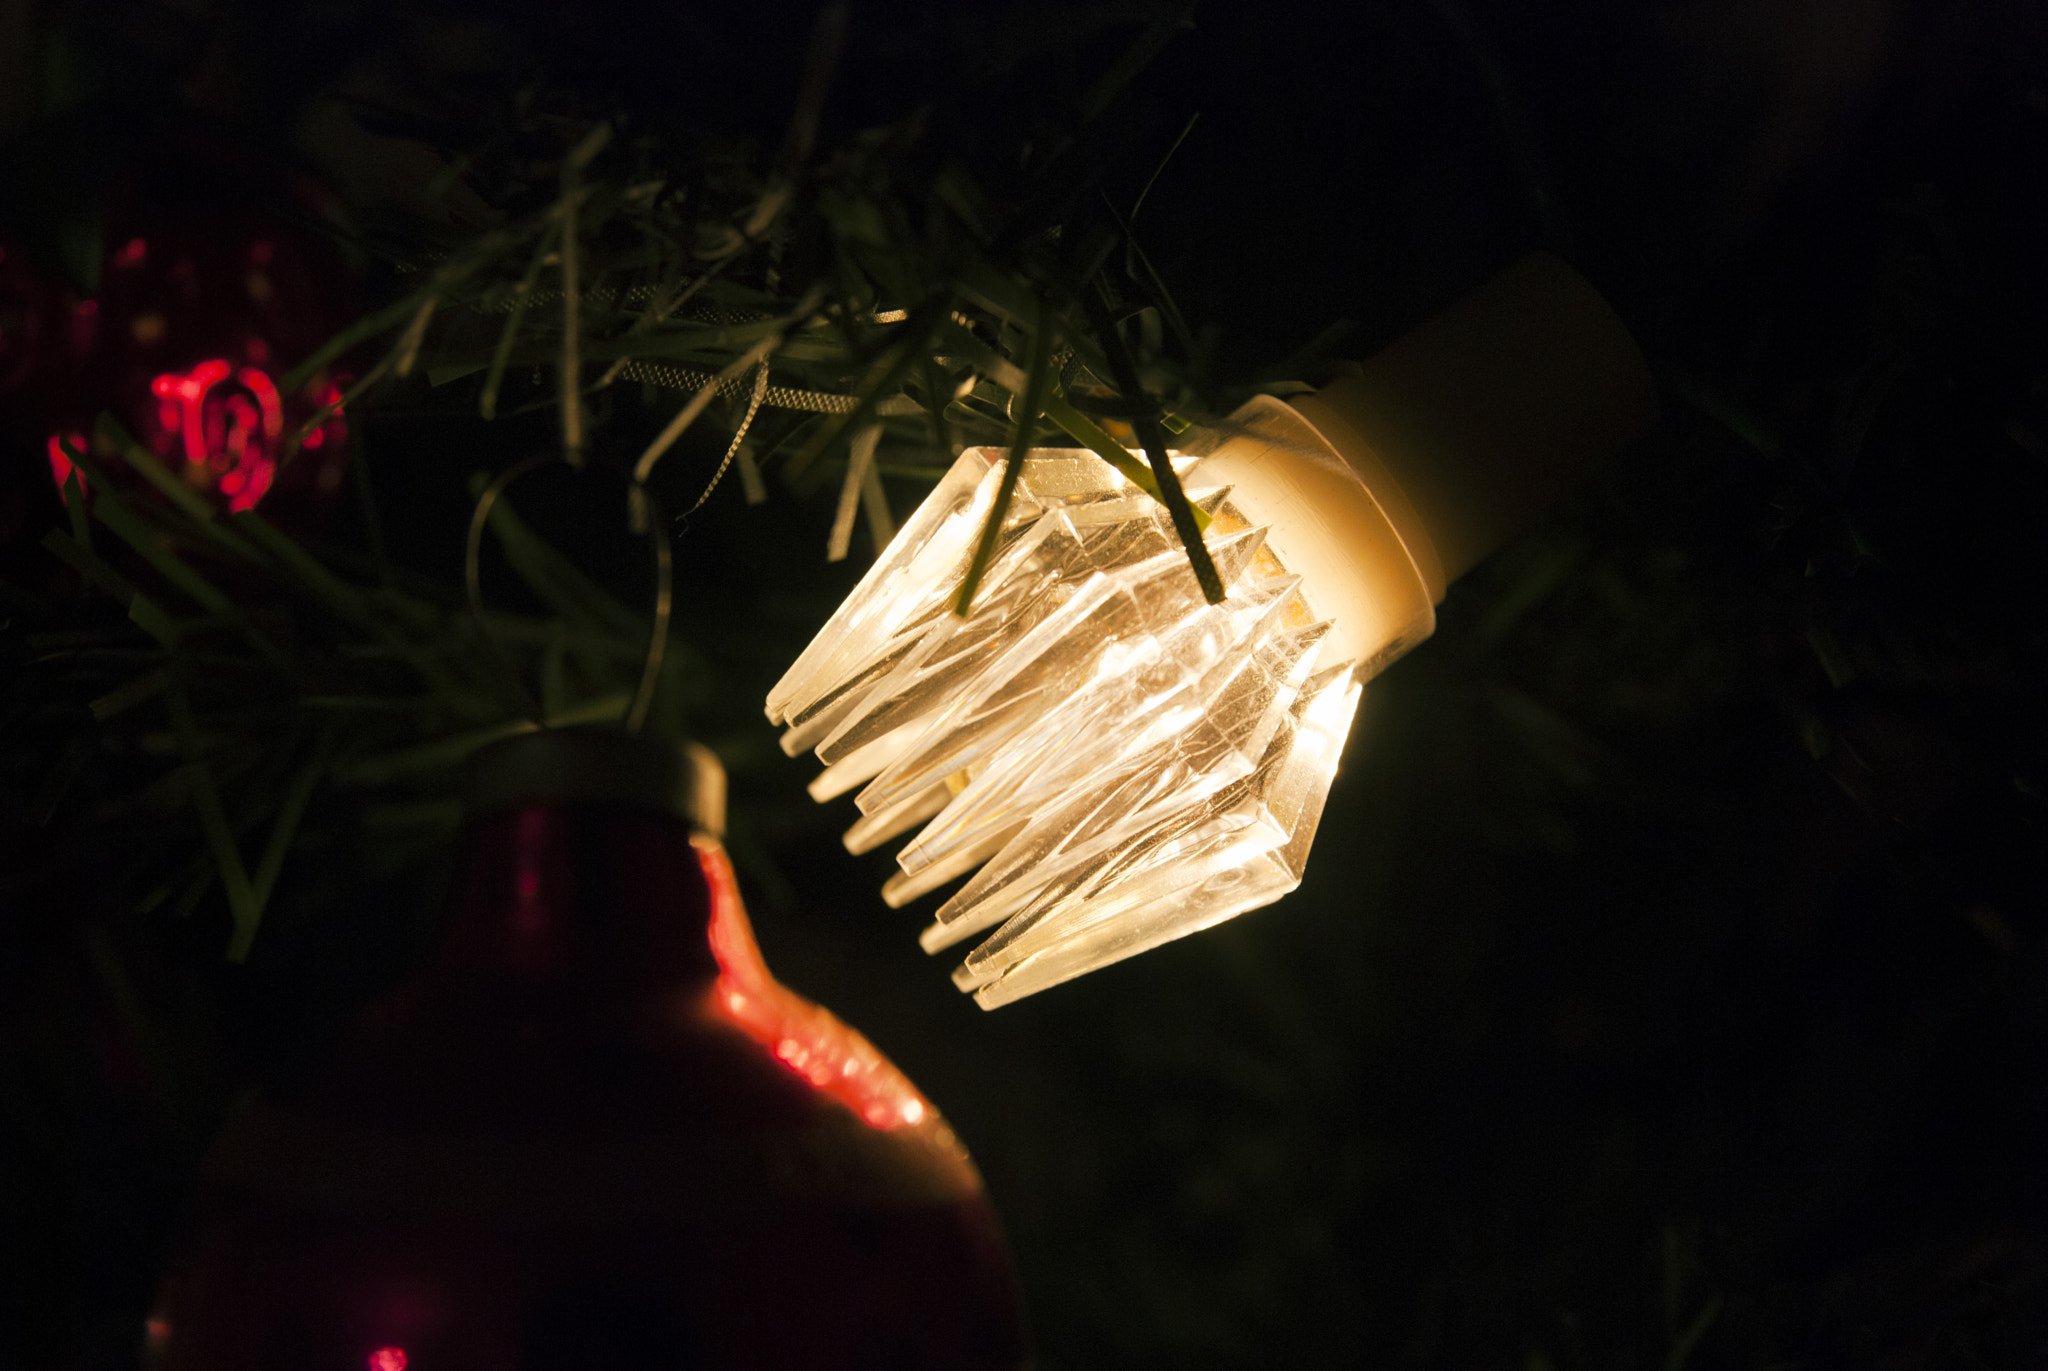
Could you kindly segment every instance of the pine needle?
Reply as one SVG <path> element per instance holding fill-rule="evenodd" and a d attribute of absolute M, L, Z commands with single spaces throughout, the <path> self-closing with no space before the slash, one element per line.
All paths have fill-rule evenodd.
<path fill-rule="evenodd" d="M 365 317 L 333 337 L 279 380 L 279 390 L 286 394 L 295 393 L 323 369 L 359 343 L 383 333 L 401 321 L 414 316 L 424 303 L 437 293 L 437 285 L 431 284 Z"/>
<path fill-rule="evenodd" d="M 227 596 L 167 546 L 143 517 L 110 489 L 103 489 L 95 503 L 94 518 L 144 559 L 165 580 L 216 620 L 235 626 L 247 642 L 264 658 L 279 665 L 289 659 L 283 649 L 245 619 L 240 609 Z"/>
<path fill-rule="evenodd" d="M 580 262 L 577 230 L 581 201 L 578 184 L 582 172 L 610 140 L 612 130 L 609 123 L 599 123 L 578 144 L 562 164 L 560 214 L 561 267 L 563 287 L 563 334 L 560 369 L 561 420 L 564 458 L 573 468 L 583 465 L 585 439 L 581 398 Z"/>
<path fill-rule="evenodd" d="M 768 498 L 768 491 L 753 453 L 752 444 L 740 444 L 737 453 L 737 460 L 745 501 L 749 506 L 757 506 L 766 502 Z"/>
<path fill-rule="evenodd" d="M 759 239 L 787 207 L 798 180 L 811 155 L 831 82 L 837 67 L 847 25 L 849 6 L 841 0 L 823 7 L 814 22 L 807 47 L 805 69 L 775 173 L 741 230 L 741 246 Z"/>
<path fill-rule="evenodd" d="M 251 911 L 246 926 L 239 919 L 228 952 L 229 959 L 238 962 L 244 960 L 287 856 L 317 786 L 331 764 L 337 734 L 330 728 L 323 732 L 283 799 L 250 889 Z"/>
<path fill-rule="evenodd" d="M 881 353 L 856 388 L 857 403 L 850 411 L 832 416 L 786 464 L 781 478 L 786 482 L 796 481 L 808 466 L 842 435 L 875 417 L 883 396 L 898 389 L 909 372 L 927 356 L 931 341 L 950 320 L 950 296 L 942 292 L 918 307 L 902 327 L 896 341 Z"/>
<path fill-rule="evenodd" d="M 1148 179 L 1133 203 L 1127 217 L 1128 221 L 1134 223 L 1150 191 L 1169 162 L 1192 131 L 1200 117 L 1198 110 L 1190 118 Z"/>
<path fill-rule="evenodd" d="M 498 397 L 506 370 L 529 302 L 540 273 L 552 257 L 559 233 L 559 223 L 550 223 L 537 241 L 524 274 L 514 288 L 509 312 L 492 355 L 479 398 L 479 413 L 484 420 L 496 418 Z"/>
<path fill-rule="evenodd" d="M 1202 527 L 1167 457 L 1157 413 L 1149 408 L 1131 419 L 1158 485 L 1159 497 L 1167 509 L 1207 603 L 1222 603 L 1227 593 L 1202 537 Z M 1118 390 L 1129 400 L 1146 401 L 1135 366 L 1100 295 L 1084 287 L 1081 294 Z"/>
<path fill-rule="evenodd" d="M 79 731 L 67 742 L 57 762 L 26 809 L 26 817 L 31 825 L 39 827 L 47 823 L 97 749 L 98 739 L 91 731 Z"/>
<path fill-rule="evenodd" d="M 87 583 L 125 606 L 129 605 L 139 593 L 134 585 L 124 576 L 98 556 L 73 535 L 69 537 L 59 529 L 49 529 L 42 540 L 42 546 L 63 561 Z"/>
<path fill-rule="evenodd" d="M 1080 98 L 1078 113 L 1080 122 L 1084 124 L 1099 116 L 1179 33 L 1195 26 L 1185 9 L 1156 20 L 1140 33 L 1120 56 L 1089 87 Z"/>
<path fill-rule="evenodd" d="M 223 524 L 216 509 L 173 473 L 152 453 L 138 443 L 112 415 L 103 413 L 96 420 L 96 432 L 105 441 L 112 444 L 128 465 L 185 517 L 194 533 L 215 549 L 252 563 L 259 560 L 255 549 Z"/>
<path fill-rule="evenodd" d="M 893 538 L 895 531 L 892 514 L 882 482 L 879 464 L 871 461 L 862 482 L 862 505 L 872 541 L 878 556 Z"/>
<path fill-rule="evenodd" d="M 670 281 L 652 297 L 626 333 L 628 339 L 640 337 L 665 320 L 720 268 L 714 270 L 685 287 L 688 276 L 679 268 Z M 635 353 L 626 353 L 613 360 L 593 389 L 602 389 L 611 385 L 635 357 Z"/>
<path fill-rule="evenodd" d="M 96 721 L 103 722 L 161 693 L 170 683 L 169 673 L 161 668 L 144 674 L 89 702 L 88 708 Z"/>
<path fill-rule="evenodd" d="M 393 372 L 400 377 L 410 376 L 415 364 L 428 327 L 439 304 L 439 295 L 429 295 L 417 312 L 394 350 Z"/>
<path fill-rule="evenodd" d="M 289 445 L 289 454 L 294 454 L 301 449 L 307 437 L 325 424 L 334 416 L 355 403 L 360 396 L 380 381 L 391 369 L 398 356 L 395 348 L 334 399 L 321 407 L 296 430 Z"/>
<path fill-rule="evenodd" d="M 1165 504 L 1158 480 L 1150 468 L 1138 460 L 1106 431 L 1061 396 L 1048 396 L 1045 403 L 1045 415 L 1084 446 L 1095 452 L 1146 493 Z M 1206 528 L 1211 518 L 1206 512 L 1195 510 L 1198 527 Z"/>
<path fill-rule="evenodd" d="M 637 734 L 642 730 L 656 695 L 666 651 L 673 608 L 673 556 L 666 522 L 661 518 L 658 500 L 643 486 L 636 484 L 629 489 L 630 520 L 637 529 L 648 535 L 653 553 L 656 587 L 652 627 L 640 678 L 625 718 L 626 729 Z"/>
<path fill-rule="evenodd" d="M 868 478 L 881 431 L 879 424 L 871 423 L 857 430 L 851 442 L 848 462 L 827 546 L 826 558 L 828 562 L 839 562 L 847 556 L 853 524 L 863 486 Z"/>
<path fill-rule="evenodd" d="M 72 469 L 66 473 L 63 500 L 74 538 L 81 547 L 90 552 L 92 548 L 90 512 L 78 464 L 74 456 Z M 66 441 L 65 446 L 68 452 L 71 445 Z"/>
<path fill-rule="evenodd" d="M 985 522 L 970 566 L 962 581 L 954 606 L 955 614 L 965 619 L 999 540 L 1001 530 L 1030 449 L 1032 437 L 1051 378 L 1051 358 L 1054 329 L 1052 311 L 1040 301 L 1024 386 L 1014 413 L 1015 428 L 997 494 Z"/>
<path fill-rule="evenodd" d="M 551 715 L 541 722 L 528 719 L 508 720 L 354 762 L 336 770 L 335 783 L 347 787 L 369 787 L 452 769 L 480 748 L 499 739 L 550 728 L 581 724 L 623 721 L 632 701 L 628 692 L 619 690 Z"/>
<path fill-rule="evenodd" d="M 177 744 L 184 757 L 184 773 L 217 874 L 227 894 L 233 930 L 228 955 L 230 961 L 244 961 L 261 915 L 255 893 L 225 815 L 214 776 L 202 756 L 200 739 L 184 686 L 175 682 L 169 692 L 169 712 Z"/>

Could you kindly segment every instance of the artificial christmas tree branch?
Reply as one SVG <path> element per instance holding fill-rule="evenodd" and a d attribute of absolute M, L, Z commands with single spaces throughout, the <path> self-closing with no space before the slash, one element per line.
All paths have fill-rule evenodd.
<path fill-rule="evenodd" d="M 326 225 L 346 250 L 386 264 L 386 300 L 277 372 L 284 394 L 336 373 L 336 390 L 288 431 L 278 469 L 293 468 L 341 414 L 359 421 L 397 399 L 502 425 L 518 414 L 553 410 L 568 461 L 612 448 L 619 383 L 636 381 L 656 432 L 635 434 L 637 478 L 662 486 L 682 528 L 736 461 L 753 486 L 765 475 L 799 496 L 829 482 L 841 499 L 826 555 L 846 555 L 857 511 L 880 547 L 894 529 L 883 477 L 910 468 L 935 472 L 967 445 L 1073 435 L 1198 528 L 1208 517 L 1182 496 L 1173 470 L 1112 436 L 1085 395 L 1114 373 L 1127 394 L 1142 383 L 1164 415 L 1210 412 L 1189 357 L 1125 348 L 1104 317 L 1060 324 L 1059 351 L 1031 361 L 1058 313 L 1043 281 L 1061 276 L 1047 206 L 1101 201 L 1071 194 L 1077 168 L 1101 167 L 1118 134 L 1105 112 L 1179 21 L 1150 26 L 1108 68 L 1005 193 L 977 184 L 960 159 L 926 154 L 924 117 L 851 137 L 826 131 L 827 98 L 847 15 L 831 7 L 819 17 L 785 134 L 770 159 L 720 154 L 707 171 L 705 134 L 582 115 L 535 128 L 551 149 L 546 199 L 479 150 L 443 145 L 430 160 L 480 212 L 400 231 L 391 219 Z M 146 446 L 107 419 L 76 460 L 66 533 L 49 544 L 89 588 L 82 601 L 37 604 L 9 633 L 42 680 L 50 633 L 81 633 L 97 650 L 136 653 L 126 674 L 91 677 L 98 715 L 62 739 L 14 738 L 18 764 L 47 776 L 40 812 L 55 813 L 78 775 L 117 756 L 132 797 L 122 822 L 158 825 L 128 903 L 196 898 L 190 853 L 204 850 L 204 880 L 230 892 L 235 956 L 246 954 L 279 874 L 235 870 L 258 822 L 315 834 L 302 848 L 346 848 L 357 816 L 444 815 L 457 762 L 481 740 L 540 722 L 596 717 L 674 718 L 675 661 L 642 612 L 622 608 L 538 540 L 502 501 L 478 518 L 547 612 L 464 616 L 462 587 L 395 573 L 384 553 L 321 548 L 254 510 L 223 516 Z M 674 496 L 676 452 L 713 421 L 728 429 L 703 489 Z M 1121 220 L 1094 234 L 1069 225 L 1065 242 L 1122 242 L 1138 299 L 1162 290 Z M 145 738 L 166 734 L 166 682 L 182 683 L 177 772 L 156 773 Z M 1116 298 L 1109 254 L 1089 251 L 1079 292 Z M 216 764 L 276 747 L 300 765 L 279 771 Z M 356 462 L 368 537 L 384 519 L 368 496 L 366 452 Z M 633 497 L 643 516 L 658 503 L 652 486 Z"/>

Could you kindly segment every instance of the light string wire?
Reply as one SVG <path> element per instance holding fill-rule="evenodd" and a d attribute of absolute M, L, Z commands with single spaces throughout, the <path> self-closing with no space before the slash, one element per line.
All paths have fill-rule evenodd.
<path fill-rule="evenodd" d="M 748 411 L 749 423 L 760 405 L 760 398 L 764 392 L 768 357 L 782 341 L 783 335 L 778 331 L 763 338 L 752 348 L 699 387 L 691 398 L 642 452 L 633 469 L 633 480 L 643 485 L 652 474 L 654 467 L 686 430 L 708 407 L 722 385 L 736 380 L 757 365 L 761 368 L 754 387 L 754 399 Z"/>
<path fill-rule="evenodd" d="M 722 480 L 741 448 L 760 408 L 766 391 L 769 371 L 765 358 L 758 366 L 748 407 L 720 464 L 695 502 L 677 518 L 679 522 L 686 520 L 704 506 Z"/>
<path fill-rule="evenodd" d="M 626 718 L 627 730 L 640 733 L 653 703 L 665 655 L 673 604 L 673 556 L 666 522 L 662 517 L 658 500 L 642 483 L 635 481 L 629 489 L 629 524 L 648 535 L 654 562 L 656 591 L 652 630 L 640 680 Z"/>
<path fill-rule="evenodd" d="M 561 459 L 552 454 L 537 454 L 517 462 L 494 478 L 478 497 L 467 530 L 464 566 L 465 591 L 476 631 L 499 666 L 503 681 L 509 685 L 516 705 L 534 725 L 545 727 L 546 723 L 541 706 L 527 687 L 516 666 L 489 628 L 485 615 L 481 584 L 481 550 L 483 534 L 491 511 L 509 486 L 532 471 Z"/>

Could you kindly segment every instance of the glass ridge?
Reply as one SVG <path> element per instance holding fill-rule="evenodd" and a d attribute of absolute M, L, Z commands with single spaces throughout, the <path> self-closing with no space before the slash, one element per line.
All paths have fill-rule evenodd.
<path fill-rule="evenodd" d="M 1206 605 L 1164 508 L 1089 450 L 1040 448 L 1027 455 L 997 547 L 969 615 L 954 615 L 950 604 L 993 502 L 1005 455 L 996 448 L 966 450 L 767 698 L 789 756 L 812 749 L 828 766 L 810 787 L 821 803 L 859 788 L 846 847 L 860 853 L 910 833 L 883 897 L 896 907 L 966 876 L 920 939 L 932 953 L 994 928 L 953 975 L 957 984 L 990 1009 L 1271 902 L 1297 886 L 1361 690 L 1352 664 L 1319 660 L 1330 626 L 1314 612 L 1315 590 L 1289 571 L 1230 502 L 1228 489 L 1189 489 L 1190 500 L 1212 518 L 1205 540 L 1229 593 L 1222 604 Z M 1172 454 L 1176 471 L 1200 476 L 1195 458 Z"/>

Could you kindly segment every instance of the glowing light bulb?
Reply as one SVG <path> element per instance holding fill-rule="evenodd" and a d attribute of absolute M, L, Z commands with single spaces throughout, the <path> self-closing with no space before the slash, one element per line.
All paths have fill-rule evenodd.
<path fill-rule="evenodd" d="M 951 602 L 997 493 L 1004 453 L 989 447 L 965 451 L 766 700 L 788 755 L 812 748 L 827 766 L 809 788 L 821 803 L 860 787 L 846 846 L 856 854 L 909 834 L 883 897 L 895 907 L 966 876 L 920 939 L 932 953 L 994 929 L 955 972 L 954 981 L 990 1009 L 1273 901 L 1298 886 L 1364 681 L 1429 635 L 1445 585 L 1596 462 L 1640 434 L 1654 417 L 1654 397 L 1641 356 L 1603 301 L 1560 261 L 1531 257 L 1370 362 L 1361 376 L 1290 404 L 1262 396 L 1170 460 L 1208 523 L 1205 540 L 1228 594 L 1207 605 L 1165 510 L 1088 449 L 1037 449 L 1028 454 L 983 583 L 966 617 Z"/>
<path fill-rule="evenodd" d="M 1231 593 L 1222 605 L 1205 605 L 1164 509 L 1088 450 L 1035 450 L 1026 462 L 1004 530 L 1004 542 L 968 618 L 952 615 L 948 602 L 1000 480 L 1001 453 L 981 448 L 966 451 L 771 697 L 791 752 L 813 745 L 829 764 L 812 793 L 826 799 L 866 782 L 847 846 L 861 852 L 915 829 L 884 896 L 896 906 L 982 867 L 941 909 L 922 941 L 933 952 L 1003 922 L 955 977 L 987 1007 L 1002 1003 L 1275 899 L 1295 885 L 1359 695 L 1352 665 L 1322 655 L 1330 630 L 1301 584 L 1222 489 L 1202 489 L 1196 468 L 1190 498 L 1212 516 L 1207 542 Z"/>

